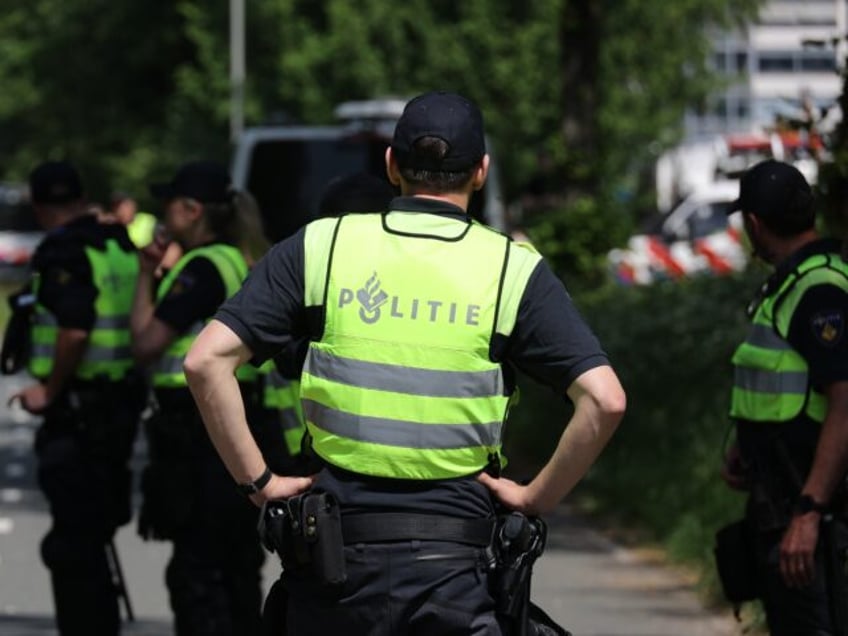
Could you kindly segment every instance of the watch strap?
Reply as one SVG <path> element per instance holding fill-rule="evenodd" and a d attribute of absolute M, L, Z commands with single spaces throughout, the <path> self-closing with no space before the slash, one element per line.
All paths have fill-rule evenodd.
<path fill-rule="evenodd" d="M 241 493 L 248 496 L 259 492 L 270 482 L 272 475 L 270 468 L 266 466 L 264 471 L 257 479 L 250 482 L 236 484 Z"/>
<path fill-rule="evenodd" d="M 801 494 L 795 504 L 794 511 L 797 514 L 805 514 L 811 512 L 817 512 L 821 514 L 826 514 L 829 510 L 827 504 L 824 504 L 817 501 L 809 494 Z"/>

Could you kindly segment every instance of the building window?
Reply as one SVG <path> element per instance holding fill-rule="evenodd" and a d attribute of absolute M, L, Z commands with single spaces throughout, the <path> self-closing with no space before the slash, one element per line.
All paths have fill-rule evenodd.
<path fill-rule="evenodd" d="M 797 72 L 830 73 L 836 71 L 835 52 L 826 50 L 798 50 L 794 51 L 767 51 L 759 53 L 757 66 L 760 72 L 767 73 L 784 73 Z"/>
<path fill-rule="evenodd" d="M 801 71 L 812 72 L 836 72 L 835 53 L 826 51 L 805 51 L 801 53 L 800 64 Z"/>
<path fill-rule="evenodd" d="M 792 72 L 795 66 L 794 61 L 794 56 L 793 52 L 786 52 L 774 51 L 772 52 L 762 52 L 759 54 L 758 67 L 760 71 L 764 73 L 775 72 Z"/>

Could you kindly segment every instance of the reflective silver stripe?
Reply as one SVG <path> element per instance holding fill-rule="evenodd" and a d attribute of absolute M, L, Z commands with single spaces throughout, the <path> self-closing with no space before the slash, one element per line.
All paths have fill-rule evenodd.
<path fill-rule="evenodd" d="M 51 314 L 46 312 L 40 311 L 36 311 L 33 318 L 33 323 L 35 326 L 52 327 L 57 327 L 58 323 L 55 317 Z"/>
<path fill-rule="evenodd" d="M 55 349 L 53 344 L 33 343 L 31 347 L 31 358 L 49 358 L 52 360 L 55 354 Z"/>
<path fill-rule="evenodd" d="M 86 352 L 83 360 L 86 362 L 103 362 L 117 360 L 128 360 L 132 359 L 131 348 L 127 346 L 102 348 L 89 346 Z"/>
<path fill-rule="evenodd" d="M 95 322 L 94 329 L 129 329 L 130 319 L 128 315 L 118 315 L 120 316 L 104 317 L 98 317 Z"/>
<path fill-rule="evenodd" d="M 303 427 L 303 426 L 297 414 L 297 411 L 293 408 L 287 408 L 280 411 L 280 421 L 284 431 L 297 430 Z"/>
<path fill-rule="evenodd" d="M 183 374 L 183 370 L 184 356 L 167 355 L 162 357 L 156 367 L 155 374 Z"/>
<path fill-rule="evenodd" d="M 186 352 L 178 355 L 173 354 L 170 348 L 155 366 L 155 373 L 160 374 L 183 374 L 183 362 L 189 347 L 186 347 Z M 179 337 L 172 345 L 172 348 L 187 338 L 194 337 L 200 333 L 205 326 L 205 322 L 197 321 Z"/>
<path fill-rule="evenodd" d="M 771 326 L 758 324 L 753 324 L 747 339 L 747 343 L 761 348 L 775 350 L 787 350 L 792 348 L 788 342 L 777 335 Z"/>
<path fill-rule="evenodd" d="M 440 371 L 369 362 L 340 357 L 317 350 L 311 349 L 308 354 L 304 366 L 304 372 L 320 378 L 348 385 L 371 389 L 375 389 L 428 397 L 466 398 L 500 396 L 504 395 L 504 381 L 500 368 L 476 372 L 454 371 Z"/>
<path fill-rule="evenodd" d="M 303 400 L 303 406 L 306 417 L 324 431 L 361 442 L 369 442 L 398 447 L 428 449 L 432 450 L 492 446 L 499 444 L 500 422 L 469 424 L 424 424 L 398 420 L 357 415 L 336 410 L 310 400 Z"/>
<path fill-rule="evenodd" d="M 129 346 L 114 347 L 102 347 L 90 346 L 84 354 L 83 361 L 88 362 L 105 362 L 117 360 L 128 360 L 132 359 L 131 350 Z M 52 344 L 34 343 L 31 350 L 33 358 L 53 358 L 55 355 L 55 348 Z"/>
<path fill-rule="evenodd" d="M 128 315 L 119 315 L 121 316 L 103 317 L 97 317 L 91 330 L 98 329 L 129 329 L 130 319 Z M 37 326 L 50 327 L 59 327 L 58 323 L 54 315 L 46 312 L 37 312 L 34 316 L 34 323 Z"/>
<path fill-rule="evenodd" d="M 274 389 L 279 390 L 289 388 L 292 382 L 292 381 L 282 376 L 276 368 L 268 374 L 268 384 Z"/>
<path fill-rule="evenodd" d="M 791 372 L 776 372 L 740 367 L 736 367 L 734 384 L 738 388 L 749 391 L 774 394 L 789 393 L 805 394 L 808 387 L 808 376 L 806 372 L 799 371 Z"/>

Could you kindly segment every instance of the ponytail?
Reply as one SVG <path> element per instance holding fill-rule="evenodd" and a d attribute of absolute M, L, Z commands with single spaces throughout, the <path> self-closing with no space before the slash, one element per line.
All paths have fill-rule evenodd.
<path fill-rule="evenodd" d="M 210 230 L 218 240 L 238 247 L 244 256 L 250 267 L 263 256 L 270 246 L 264 235 L 262 221 L 258 206 L 253 196 L 247 192 L 231 189 L 229 201 L 203 204 L 206 220 Z"/>
<path fill-rule="evenodd" d="M 235 243 L 243 254 L 250 267 L 261 258 L 270 249 L 270 244 L 265 235 L 263 222 L 258 204 L 253 196 L 248 191 L 234 191 L 233 201 L 236 212 L 236 229 L 237 239 Z"/>

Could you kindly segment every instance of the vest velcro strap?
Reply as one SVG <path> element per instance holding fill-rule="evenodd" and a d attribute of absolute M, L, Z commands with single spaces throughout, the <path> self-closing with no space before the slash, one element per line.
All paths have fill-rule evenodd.
<path fill-rule="evenodd" d="M 345 544 L 372 543 L 415 540 L 446 541 L 483 547 L 491 545 L 494 531 L 494 519 L 463 519 L 438 515 L 403 513 L 374 513 L 342 516 L 342 535 Z"/>

